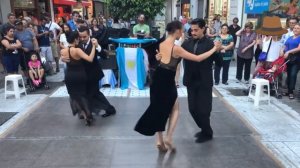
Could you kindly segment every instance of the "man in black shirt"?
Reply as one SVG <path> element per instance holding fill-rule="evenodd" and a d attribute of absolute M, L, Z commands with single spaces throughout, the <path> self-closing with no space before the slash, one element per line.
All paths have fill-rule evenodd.
<path fill-rule="evenodd" d="M 237 35 L 236 37 L 236 32 L 238 32 L 241 28 L 238 24 L 239 21 L 237 17 L 236 16 L 233 20 L 233 24 L 229 26 L 229 34 L 231 34 L 232 35 L 234 40 L 234 44 L 236 45 Z"/>
<path fill-rule="evenodd" d="M 0 29 L 0 33 L 2 37 L 4 36 L 2 30 L 3 32 L 4 27 L 6 27 L 11 26 L 15 28 L 15 24 L 16 18 L 14 13 L 9 13 L 7 16 L 8 22 L 2 25 L 1 25 Z"/>
<path fill-rule="evenodd" d="M 210 118 L 212 107 L 212 90 L 213 84 L 212 65 L 214 61 L 217 65 L 221 66 L 222 61 L 222 57 L 218 57 L 215 53 L 214 55 L 201 62 L 195 62 L 188 60 L 184 60 L 184 69 L 183 84 L 187 87 L 188 97 L 188 104 L 189 110 L 194 120 L 198 126 L 202 130 L 195 135 L 197 143 L 205 142 L 213 138 L 213 131 L 210 124 Z M 209 39 L 205 36 L 205 32 L 206 28 L 204 19 L 196 18 L 191 23 L 191 32 L 192 38 L 185 41 L 181 46 L 187 51 L 197 55 L 202 54 L 208 51 L 214 47 L 214 42 Z"/>
<path fill-rule="evenodd" d="M 237 39 L 236 32 L 238 32 L 241 28 L 238 24 L 239 21 L 237 17 L 236 16 L 233 20 L 233 24 L 229 26 L 229 32 L 227 32 L 233 36 L 234 43 L 234 47 L 235 49 Z M 234 57 L 231 59 L 234 60 Z"/>

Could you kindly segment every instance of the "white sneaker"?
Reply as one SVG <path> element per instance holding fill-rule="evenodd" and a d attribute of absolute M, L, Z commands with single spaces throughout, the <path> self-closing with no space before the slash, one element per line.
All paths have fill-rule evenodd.
<path fill-rule="evenodd" d="M 249 84 L 249 80 L 247 80 L 246 79 L 245 84 Z"/>

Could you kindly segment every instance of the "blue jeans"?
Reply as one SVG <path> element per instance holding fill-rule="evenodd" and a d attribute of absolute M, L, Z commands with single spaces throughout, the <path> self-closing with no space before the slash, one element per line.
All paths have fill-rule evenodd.
<path fill-rule="evenodd" d="M 295 88 L 296 81 L 297 79 L 297 75 L 300 68 L 300 64 L 298 61 L 297 63 L 293 63 L 289 64 L 288 62 L 287 67 L 287 79 L 288 93 L 291 94 L 292 94 Z"/>

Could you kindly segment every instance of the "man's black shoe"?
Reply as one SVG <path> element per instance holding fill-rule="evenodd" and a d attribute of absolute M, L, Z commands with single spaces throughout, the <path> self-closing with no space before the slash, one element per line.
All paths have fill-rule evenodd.
<path fill-rule="evenodd" d="M 194 136 L 196 138 L 197 138 L 201 135 L 201 131 L 197 132 Z"/>
<path fill-rule="evenodd" d="M 78 119 L 84 119 L 84 116 L 80 114 L 78 114 Z"/>
<path fill-rule="evenodd" d="M 114 115 L 116 114 L 116 110 L 114 109 L 115 110 L 106 111 L 106 113 L 101 116 L 104 117 L 104 118 L 109 116 Z"/>
<path fill-rule="evenodd" d="M 204 143 L 205 142 L 213 139 L 213 136 L 211 135 L 206 135 L 201 133 L 200 135 L 199 133 L 199 135 L 195 141 L 197 143 Z"/>

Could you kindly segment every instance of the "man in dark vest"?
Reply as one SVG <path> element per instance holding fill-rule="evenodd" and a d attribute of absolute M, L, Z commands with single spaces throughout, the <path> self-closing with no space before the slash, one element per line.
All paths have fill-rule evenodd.
<path fill-rule="evenodd" d="M 90 108 L 92 112 L 99 113 L 99 111 L 103 109 L 106 113 L 101 116 L 103 117 L 107 117 L 116 113 L 115 109 L 109 102 L 100 90 L 99 85 L 99 81 L 104 75 L 102 71 L 102 69 L 96 56 L 97 56 L 101 49 L 100 45 L 97 45 L 96 51 L 96 55 L 92 63 L 85 61 L 84 63 L 88 81 L 87 82 L 87 91 L 88 99 L 90 103 Z M 85 26 L 81 26 L 78 30 L 80 38 L 80 42 L 78 47 L 82 49 L 88 56 L 91 51 L 92 47 L 89 28 Z M 68 62 L 69 60 L 70 59 L 63 56 L 63 61 Z"/>
<path fill-rule="evenodd" d="M 183 84 L 187 87 L 188 97 L 188 104 L 189 110 L 194 120 L 201 131 L 195 134 L 197 144 L 213 139 L 213 131 L 210 124 L 210 118 L 212 107 L 212 90 L 213 84 L 212 65 L 215 60 L 216 64 L 221 66 L 222 61 L 222 57 L 219 57 L 216 53 L 214 55 L 201 62 L 195 62 L 188 60 L 184 60 L 184 71 Z M 191 34 L 192 38 L 187 40 L 182 44 L 182 48 L 183 48 L 187 51 L 197 55 L 202 54 L 210 50 L 215 45 L 212 41 L 205 36 L 206 24 L 204 19 L 196 18 L 191 23 Z"/>

